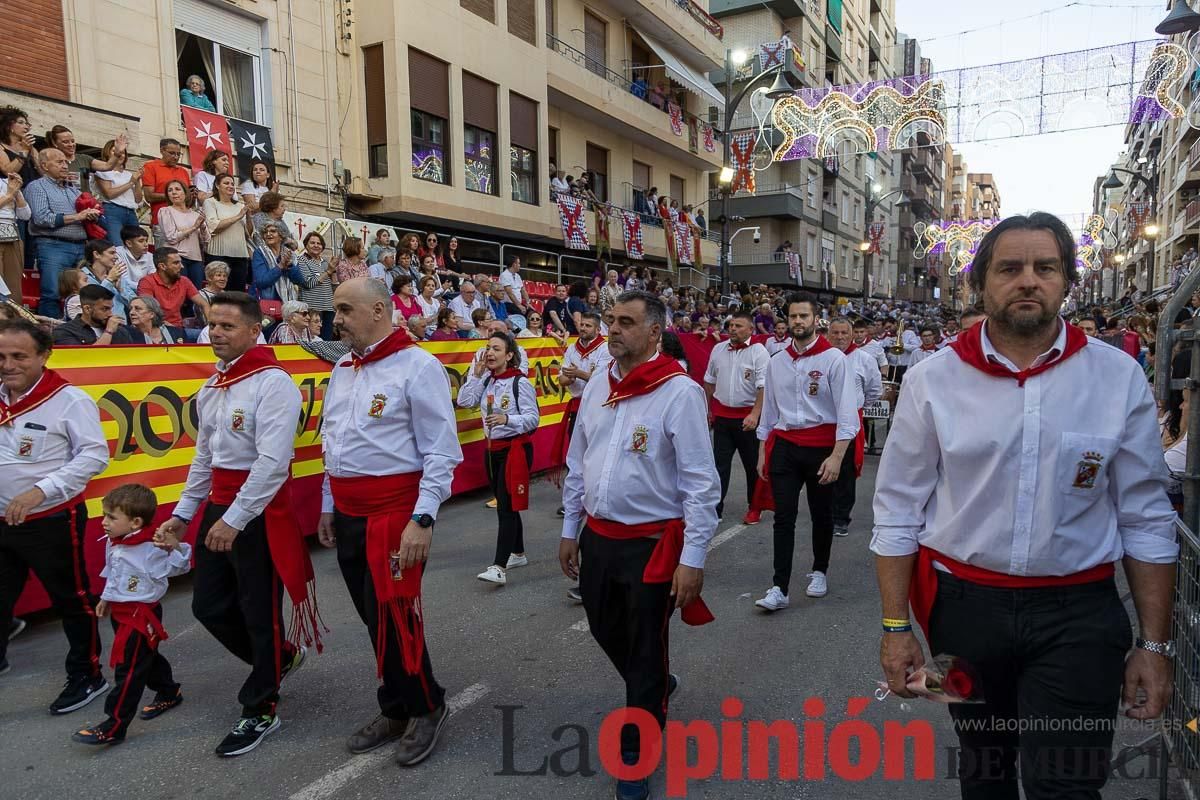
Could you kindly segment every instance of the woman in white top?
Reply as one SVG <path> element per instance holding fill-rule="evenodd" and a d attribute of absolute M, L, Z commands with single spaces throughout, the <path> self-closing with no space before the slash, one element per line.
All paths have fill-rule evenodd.
<path fill-rule="evenodd" d="M 250 177 L 239 187 L 242 197 L 251 215 L 259 211 L 259 200 L 265 192 L 277 190 L 278 182 L 272 180 L 269 168 L 265 162 L 258 160 L 252 161 Z"/>
<path fill-rule="evenodd" d="M 213 188 L 217 178 L 220 174 L 230 173 L 230 160 L 228 154 L 215 150 L 210 150 L 205 155 L 202 169 L 193 175 L 193 181 L 196 191 L 196 204 L 201 204 L 215 193 Z"/>
<path fill-rule="evenodd" d="M 440 285 L 436 277 L 425 275 L 420 282 L 420 292 L 415 298 L 421 309 L 421 314 L 425 327 L 425 337 L 431 336 L 436 327 L 438 314 L 442 304 L 434 293 L 440 291 Z"/>
<path fill-rule="evenodd" d="M 0 172 L 0 283 L 5 284 L 0 289 L 0 294 L 13 295 L 19 306 L 22 296 L 22 283 L 24 263 L 24 249 L 17 221 L 28 221 L 31 217 L 31 210 L 24 199 L 21 189 L 23 182 L 17 173 L 7 176 Z"/>
<path fill-rule="evenodd" d="M 1183 397 L 1178 426 L 1178 436 L 1170 437 L 1169 424 L 1164 427 L 1164 444 L 1169 443 L 1164 455 L 1170 478 L 1168 486 L 1168 496 L 1177 511 L 1182 511 L 1183 499 L 1183 488 L 1182 477 L 1187 473 L 1188 422 L 1190 399 L 1190 389 L 1182 392 Z"/>
<path fill-rule="evenodd" d="M 527 507 L 529 484 L 528 472 L 532 462 L 531 434 L 538 428 L 540 417 L 535 387 L 519 370 L 519 352 L 515 342 L 507 333 L 497 332 L 490 336 L 484 358 L 474 364 L 466 380 L 459 389 L 457 403 L 460 408 L 479 407 L 487 444 L 487 465 L 490 482 L 497 502 L 498 525 L 497 544 L 493 563 L 477 578 L 500 586 L 506 584 L 506 570 L 528 564 L 523 541 L 523 528 L 519 509 Z M 515 510 L 513 497 L 519 501 Z"/>
<path fill-rule="evenodd" d="M 250 267 L 246 223 L 248 209 L 241 199 L 235 195 L 235 178 L 227 172 L 217 176 L 214 186 L 214 195 L 203 202 L 203 210 L 207 227 L 211 237 L 207 247 L 206 261 L 221 260 L 229 266 L 229 279 L 227 288 L 232 291 L 245 291 Z"/>
<path fill-rule="evenodd" d="M 93 192 L 102 203 L 103 209 L 102 225 L 106 229 L 108 241 L 118 247 L 123 245 L 121 227 L 139 225 L 137 210 L 143 202 L 141 169 L 134 173 L 126 170 L 127 152 L 115 153 L 116 140 L 109 140 L 102 149 L 102 159 L 106 161 L 116 159 L 112 170 L 101 171 L 93 174 Z"/>
<path fill-rule="evenodd" d="M 207 230 L 205 216 L 190 206 L 188 189 L 180 180 L 170 180 L 165 188 L 168 205 L 159 210 L 159 221 L 166 243 L 178 250 L 184 265 L 185 274 L 196 287 L 204 284 L 202 237 L 207 238 Z"/>

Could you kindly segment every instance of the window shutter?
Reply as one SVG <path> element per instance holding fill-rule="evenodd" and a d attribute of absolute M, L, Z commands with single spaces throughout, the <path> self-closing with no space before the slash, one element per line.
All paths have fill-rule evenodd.
<path fill-rule="evenodd" d="M 603 175 L 607 175 L 607 161 L 608 151 L 591 143 L 587 143 L 586 148 L 586 165 L 588 170 Z"/>
<path fill-rule="evenodd" d="M 648 191 L 651 187 L 651 169 L 649 165 L 635 161 L 633 163 L 633 183 L 636 188 Z"/>
<path fill-rule="evenodd" d="M 536 0 L 508 0 L 507 7 L 507 21 L 509 33 L 531 44 L 536 45 Z"/>
<path fill-rule="evenodd" d="M 490 22 L 494 23 L 495 19 L 495 5 L 494 0 L 460 0 L 460 6 Z"/>
<path fill-rule="evenodd" d="M 366 110 L 366 128 L 368 145 L 387 144 L 387 119 L 383 45 L 377 44 L 363 48 L 364 89 Z"/>
<path fill-rule="evenodd" d="M 464 71 L 462 75 L 463 118 L 465 123 L 491 132 L 496 132 L 498 115 L 497 104 L 497 85 Z"/>
<path fill-rule="evenodd" d="M 255 56 L 261 55 L 262 46 L 261 21 L 202 0 L 175 0 L 173 7 L 175 27 L 187 32 Z"/>
<path fill-rule="evenodd" d="M 510 92 L 510 134 L 512 143 L 532 151 L 538 151 L 538 104 L 534 101 L 515 93 Z"/>
<path fill-rule="evenodd" d="M 683 179 L 673 175 L 670 175 L 670 196 L 671 200 L 677 200 L 681 208 L 685 203 L 684 197 L 685 189 L 685 184 Z"/>
<path fill-rule="evenodd" d="M 409 48 L 409 79 L 411 108 L 449 120 L 449 84 L 447 64 L 424 53 Z"/>
<path fill-rule="evenodd" d="M 599 74 L 603 74 L 606 63 L 606 32 L 607 24 L 597 16 L 585 11 L 584 33 L 585 45 L 585 53 L 588 69 Z"/>

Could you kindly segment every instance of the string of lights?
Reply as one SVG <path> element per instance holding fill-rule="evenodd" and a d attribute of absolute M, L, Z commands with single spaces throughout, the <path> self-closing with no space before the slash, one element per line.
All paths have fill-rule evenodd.
<path fill-rule="evenodd" d="M 1122 9 L 1162 9 L 1162 3 L 1145 4 L 1095 3 L 1076 0 L 1057 7 L 1014 19 L 1006 19 L 995 23 L 955 32 L 932 37 L 922 37 L 921 42 L 926 43 L 988 30 L 1060 12 L 1074 7 L 1089 8 Z"/>

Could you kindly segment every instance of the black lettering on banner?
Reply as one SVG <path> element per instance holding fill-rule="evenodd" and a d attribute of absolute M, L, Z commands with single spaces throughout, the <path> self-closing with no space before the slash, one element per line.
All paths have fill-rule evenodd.
<path fill-rule="evenodd" d="M 131 424 L 134 412 L 134 405 L 123 395 L 115 389 L 109 389 L 96 401 L 100 410 L 109 415 L 117 423 L 117 435 L 115 441 L 113 460 L 120 461 L 125 459 L 137 452 L 137 446 L 131 439 Z"/>
<path fill-rule="evenodd" d="M 176 445 L 182 434 L 183 401 L 170 387 L 158 386 L 151 390 L 138 405 L 135 417 L 134 438 L 142 451 L 154 457 L 161 457 Z M 153 429 L 150 411 L 154 405 L 166 413 L 169 423 L 168 439 L 161 438 Z"/>

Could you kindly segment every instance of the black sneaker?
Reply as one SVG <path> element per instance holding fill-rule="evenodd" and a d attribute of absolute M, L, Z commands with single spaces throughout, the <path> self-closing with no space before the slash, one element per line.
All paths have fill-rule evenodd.
<path fill-rule="evenodd" d="M 144 720 L 152 720 L 182 703 L 184 699 L 181 690 L 177 688 L 174 692 L 157 693 L 151 703 L 143 706 L 138 716 Z"/>
<path fill-rule="evenodd" d="M 301 645 L 296 647 L 291 658 L 282 667 L 280 678 L 280 685 L 288 677 L 292 675 L 299 670 L 305 661 L 307 650 L 305 646 Z"/>
<path fill-rule="evenodd" d="M 125 730 L 121 730 L 113 719 L 109 718 L 102 723 L 78 731 L 72 735 L 72 739 L 78 743 L 96 746 L 118 744 L 125 739 Z"/>
<path fill-rule="evenodd" d="M 70 713 L 87 705 L 110 688 L 104 677 L 100 675 L 69 679 L 60 695 L 49 707 L 50 713 L 59 715 Z"/>
<path fill-rule="evenodd" d="M 449 715 L 448 707 L 444 704 L 428 714 L 411 717 L 408 727 L 400 739 L 395 751 L 395 760 L 398 765 L 408 767 L 418 765 L 431 754 L 438 740 L 441 731 Z"/>
<path fill-rule="evenodd" d="M 240 718 L 232 730 L 215 749 L 216 754 L 223 757 L 231 757 L 241 755 L 250 751 L 257 747 L 265 736 L 275 731 L 280 726 L 281 722 L 279 715 L 267 715 Z"/>
<path fill-rule="evenodd" d="M 577 604 L 581 604 L 583 600 L 579 587 L 572 587 L 567 590 L 568 597 Z"/>
<path fill-rule="evenodd" d="M 8 634 L 8 638 L 10 641 L 24 631 L 27 626 L 25 619 L 14 617 L 11 622 Z"/>

